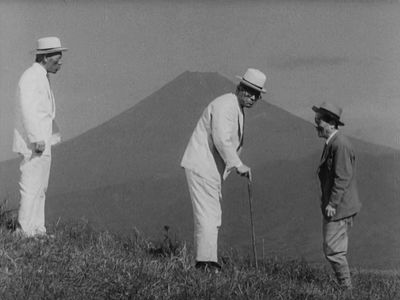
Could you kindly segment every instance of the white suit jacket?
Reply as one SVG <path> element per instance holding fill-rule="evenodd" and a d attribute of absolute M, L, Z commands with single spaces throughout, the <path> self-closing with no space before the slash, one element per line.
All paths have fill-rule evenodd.
<path fill-rule="evenodd" d="M 181 166 L 194 172 L 206 179 L 219 183 L 227 177 L 232 168 L 240 166 L 242 163 L 239 157 L 243 135 L 243 112 L 240 106 L 236 95 L 230 93 L 221 96 L 212 101 L 206 108 L 196 126 L 187 146 L 181 162 Z"/>
<path fill-rule="evenodd" d="M 47 76 L 47 72 L 39 63 L 35 63 L 23 73 L 19 81 L 17 89 L 17 99 L 15 117 L 16 119 L 14 131 L 13 151 L 24 155 L 28 155 L 32 154 L 32 142 L 44 141 L 46 145 L 45 150 L 43 154 L 50 154 L 51 145 L 57 142 L 56 138 L 53 134 L 53 121 L 55 117 L 55 105 L 53 93 L 52 93 Z"/>

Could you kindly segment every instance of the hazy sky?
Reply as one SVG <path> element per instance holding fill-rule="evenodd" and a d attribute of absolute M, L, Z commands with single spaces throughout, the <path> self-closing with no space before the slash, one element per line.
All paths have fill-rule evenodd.
<path fill-rule="evenodd" d="M 396 1 L 173 1 L 75 1 L 71 0 L 31 1 L 0 1 L 0 91 L 0 160 L 14 157 L 11 153 L 15 88 L 20 74 L 34 62 L 31 50 L 35 49 L 37 39 L 44 36 L 60 36 L 63 45 L 71 49 L 65 55 L 61 71 L 52 78 L 57 104 L 57 119 L 65 139 L 69 139 L 101 123 L 132 106 L 186 70 L 218 72 L 234 81 L 236 75 L 242 75 L 248 66 L 258 68 L 266 73 L 268 78 L 266 100 L 310 121 L 314 119 L 310 107 L 323 101 L 332 101 L 344 107 L 345 132 L 367 140 L 400 149 L 400 4 Z"/>

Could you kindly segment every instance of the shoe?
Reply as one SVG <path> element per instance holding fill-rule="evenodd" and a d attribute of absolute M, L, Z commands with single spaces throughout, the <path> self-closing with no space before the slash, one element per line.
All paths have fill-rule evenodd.
<path fill-rule="evenodd" d="M 340 285 L 339 286 L 340 290 L 345 291 L 351 291 L 353 290 L 353 286 L 350 284 L 351 285 L 342 284 Z"/>
<path fill-rule="evenodd" d="M 338 284 L 340 289 L 344 291 L 349 291 L 353 289 L 353 286 L 350 278 L 345 278 L 347 279 L 338 280 Z"/>
<path fill-rule="evenodd" d="M 354 299 L 353 296 L 353 287 L 351 286 L 341 286 L 340 291 L 341 295 L 343 298 L 344 299 Z"/>
<path fill-rule="evenodd" d="M 216 262 L 210 261 L 197 261 L 195 265 L 195 268 L 200 270 L 202 271 L 206 271 L 214 273 L 218 273 L 220 272 L 222 268 L 221 265 Z"/>
<path fill-rule="evenodd" d="M 16 228 L 12 233 L 13 237 L 20 238 L 18 239 L 26 238 L 29 236 L 20 228 Z"/>
<path fill-rule="evenodd" d="M 338 283 L 338 291 L 343 298 L 344 299 L 353 299 L 353 286 L 350 279 L 345 279 L 347 280 L 339 280 Z"/>

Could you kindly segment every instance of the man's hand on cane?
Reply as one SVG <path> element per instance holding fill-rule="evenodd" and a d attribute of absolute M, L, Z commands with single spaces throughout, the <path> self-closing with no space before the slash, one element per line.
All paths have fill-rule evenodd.
<path fill-rule="evenodd" d="M 242 164 L 236 168 L 236 170 L 239 175 L 247 177 L 250 180 L 248 181 L 252 181 L 251 171 L 250 167 L 246 166 L 248 165 Z"/>

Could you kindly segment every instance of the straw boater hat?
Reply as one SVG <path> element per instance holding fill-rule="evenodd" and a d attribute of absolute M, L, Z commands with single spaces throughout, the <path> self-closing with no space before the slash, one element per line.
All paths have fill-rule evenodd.
<path fill-rule="evenodd" d="M 327 102 L 323 102 L 319 107 L 315 106 L 312 107 L 312 110 L 315 112 L 327 115 L 331 117 L 336 121 L 338 125 L 343 126 L 344 126 L 344 123 L 341 122 L 340 119 L 342 112 L 342 108 L 339 107 L 332 103 Z"/>
<path fill-rule="evenodd" d="M 257 69 L 249 68 L 246 72 L 243 77 L 239 76 L 235 76 L 240 79 L 242 80 L 239 82 L 253 89 L 262 93 L 266 93 L 266 89 L 265 91 L 264 86 L 266 79 L 266 78 L 265 74 L 258 70 Z"/>
<path fill-rule="evenodd" d="M 60 38 L 56 37 L 45 37 L 37 40 L 37 48 L 35 52 L 37 54 L 45 54 L 57 52 L 67 51 L 68 49 L 61 46 Z"/>

